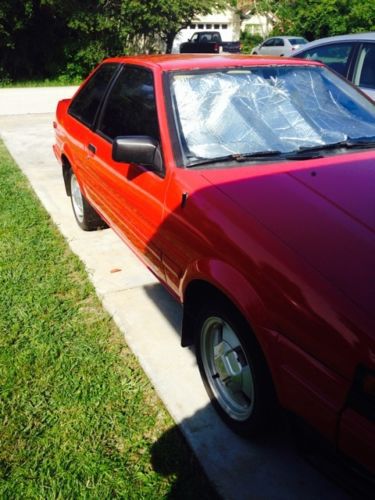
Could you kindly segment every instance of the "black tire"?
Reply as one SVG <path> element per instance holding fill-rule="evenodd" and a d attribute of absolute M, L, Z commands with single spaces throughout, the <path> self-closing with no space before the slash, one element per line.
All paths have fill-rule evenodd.
<path fill-rule="evenodd" d="M 246 322 L 229 301 L 219 296 L 205 304 L 198 315 L 195 324 L 195 344 L 197 361 L 205 387 L 213 405 L 221 417 L 233 431 L 245 437 L 251 437 L 260 436 L 270 425 L 274 417 L 277 406 L 275 394 L 270 374 L 265 361 L 264 356 L 255 338 Z"/>
<path fill-rule="evenodd" d="M 89 203 L 83 195 L 81 191 L 76 177 L 73 171 L 71 169 L 69 182 L 70 182 L 71 203 L 74 215 L 77 222 L 81 229 L 85 231 L 92 231 L 108 227 L 107 225 Z"/>

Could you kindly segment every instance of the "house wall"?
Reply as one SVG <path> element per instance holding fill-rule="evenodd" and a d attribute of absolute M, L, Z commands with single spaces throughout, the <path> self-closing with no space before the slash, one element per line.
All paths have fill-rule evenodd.
<path fill-rule="evenodd" d="M 272 29 L 270 22 L 265 16 L 255 15 L 246 20 L 242 21 L 234 9 L 228 9 L 222 12 L 218 12 L 205 16 L 199 17 L 193 20 L 189 26 L 181 30 L 175 38 L 173 45 L 172 53 L 178 53 L 180 44 L 188 40 L 196 32 L 210 30 L 219 31 L 223 41 L 235 41 L 239 40 L 241 30 L 249 30 L 251 34 L 258 34 L 265 38 Z"/>
<path fill-rule="evenodd" d="M 175 38 L 173 45 L 172 53 L 178 53 L 180 44 L 188 40 L 195 32 L 211 30 L 219 31 L 223 41 L 235 41 L 240 39 L 241 22 L 239 17 L 233 9 L 228 9 L 222 12 L 219 12 L 204 16 L 194 19 L 188 27 L 180 31 Z"/>
<path fill-rule="evenodd" d="M 247 31 L 253 35 L 259 35 L 266 38 L 272 29 L 273 25 L 271 19 L 261 15 L 253 15 L 247 19 L 243 20 L 241 26 L 241 31 Z"/>

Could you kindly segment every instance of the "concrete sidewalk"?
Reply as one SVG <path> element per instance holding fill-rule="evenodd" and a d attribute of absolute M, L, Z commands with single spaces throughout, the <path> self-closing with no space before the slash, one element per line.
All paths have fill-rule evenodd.
<path fill-rule="evenodd" d="M 20 88 L 0 88 L 0 116 L 17 115 L 47 113 L 55 111 L 57 101 L 72 96 L 75 92 L 78 86 L 67 86 L 63 87 L 42 87 Z"/>
<path fill-rule="evenodd" d="M 126 341 L 135 354 L 176 423 L 180 426 L 213 484 L 225 499 L 333 499 L 346 498 L 343 492 L 324 478 L 297 454 L 287 435 L 282 435 L 266 444 L 256 444 L 242 440 L 225 427 L 212 409 L 200 379 L 193 352 L 180 347 L 179 327 L 181 319 L 181 309 L 119 238 L 110 230 L 87 233 L 80 230 L 74 220 L 69 200 L 65 194 L 60 169 L 52 153 L 51 147 L 53 142 L 52 114 L 34 114 L 18 116 L 15 108 L 13 115 L 0 117 L 0 134 L 17 163 L 29 179 L 36 193 L 73 250 L 82 260 L 102 302 L 124 334 Z M 64 97 L 69 97 L 67 89 Z M 2 104 L 0 91 L 0 110 Z"/>

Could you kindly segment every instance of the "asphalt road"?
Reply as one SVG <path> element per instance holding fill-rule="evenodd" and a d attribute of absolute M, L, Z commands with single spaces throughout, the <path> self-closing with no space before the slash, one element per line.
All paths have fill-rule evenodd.
<path fill-rule="evenodd" d="M 347 498 L 344 492 L 315 469 L 298 453 L 291 437 L 284 431 L 262 443 L 253 443 L 240 439 L 224 426 L 211 407 L 201 381 L 192 350 L 180 348 L 179 326 L 181 319 L 181 309 L 111 229 L 86 234 L 79 229 L 74 220 L 69 200 L 65 194 L 60 168 L 52 152 L 53 137 L 52 112 L 58 99 L 72 96 L 74 87 L 52 89 L 0 89 L 0 134 L 12 155 L 29 180 L 36 193 L 73 250 L 82 260 L 102 302 L 124 334 L 126 341 L 136 355 L 163 402 L 185 435 L 214 486 L 225 499 L 340 499 Z"/>

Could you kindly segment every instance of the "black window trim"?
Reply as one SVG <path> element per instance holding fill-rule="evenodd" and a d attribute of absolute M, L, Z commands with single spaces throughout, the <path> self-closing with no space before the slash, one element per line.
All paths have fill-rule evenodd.
<path fill-rule="evenodd" d="M 103 97 L 103 99 L 97 113 L 92 130 L 94 133 L 98 135 L 111 144 L 113 143 L 113 139 L 103 133 L 99 130 L 99 126 L 101 123 L 104 112 L 106 108 L 107 102 L 111 92 L 118 79 L 124 70 L 126 64 L 121 64 L 120 70 L 117 73 L 116 78 L 113 79 L 108 87 L 107 91 Z"/>
<path fill-rule="evenodd" d="M 186 169 L 184 155 L 179 132 L 177 126 L 175 122 L 175 112 L 173 102 L 173 98 L 171 88 L 171 77 L 175 74 L 180 72 L 174 72 L 165 71 L 162 76 L 164 77 L 162 81 L 164 93 L 166 110 L 169 133 L 172 145 L 173 156 L 174 156 L 176 167 Z"/>
<path fill-rule="evenodd" d="M 112 76 L 107 85 L 106 89 L 104 93 L 97 109 L 93 120 L 91 124 L 87 123 L 79 117 L 72 113 L 70 109 L 74 101 L 74 98 L 69 105 L 67 112 L 70 116 L 89 129 L 94 131 L 96 122 L 104 101 L 105 100 L 109 90 L 112 86 L 114 80 L 117 79 L 117 75 L 120 73 L 121 64 L 116 62 L 112 62 L 108 61 L 101 64 L 95 69 L 85 83 L 79 90 L 79 91 L 75 97 L 78 97 L 79 94 L 86 86 L 103 66 L 110 64 L 117 66 Z"/>

